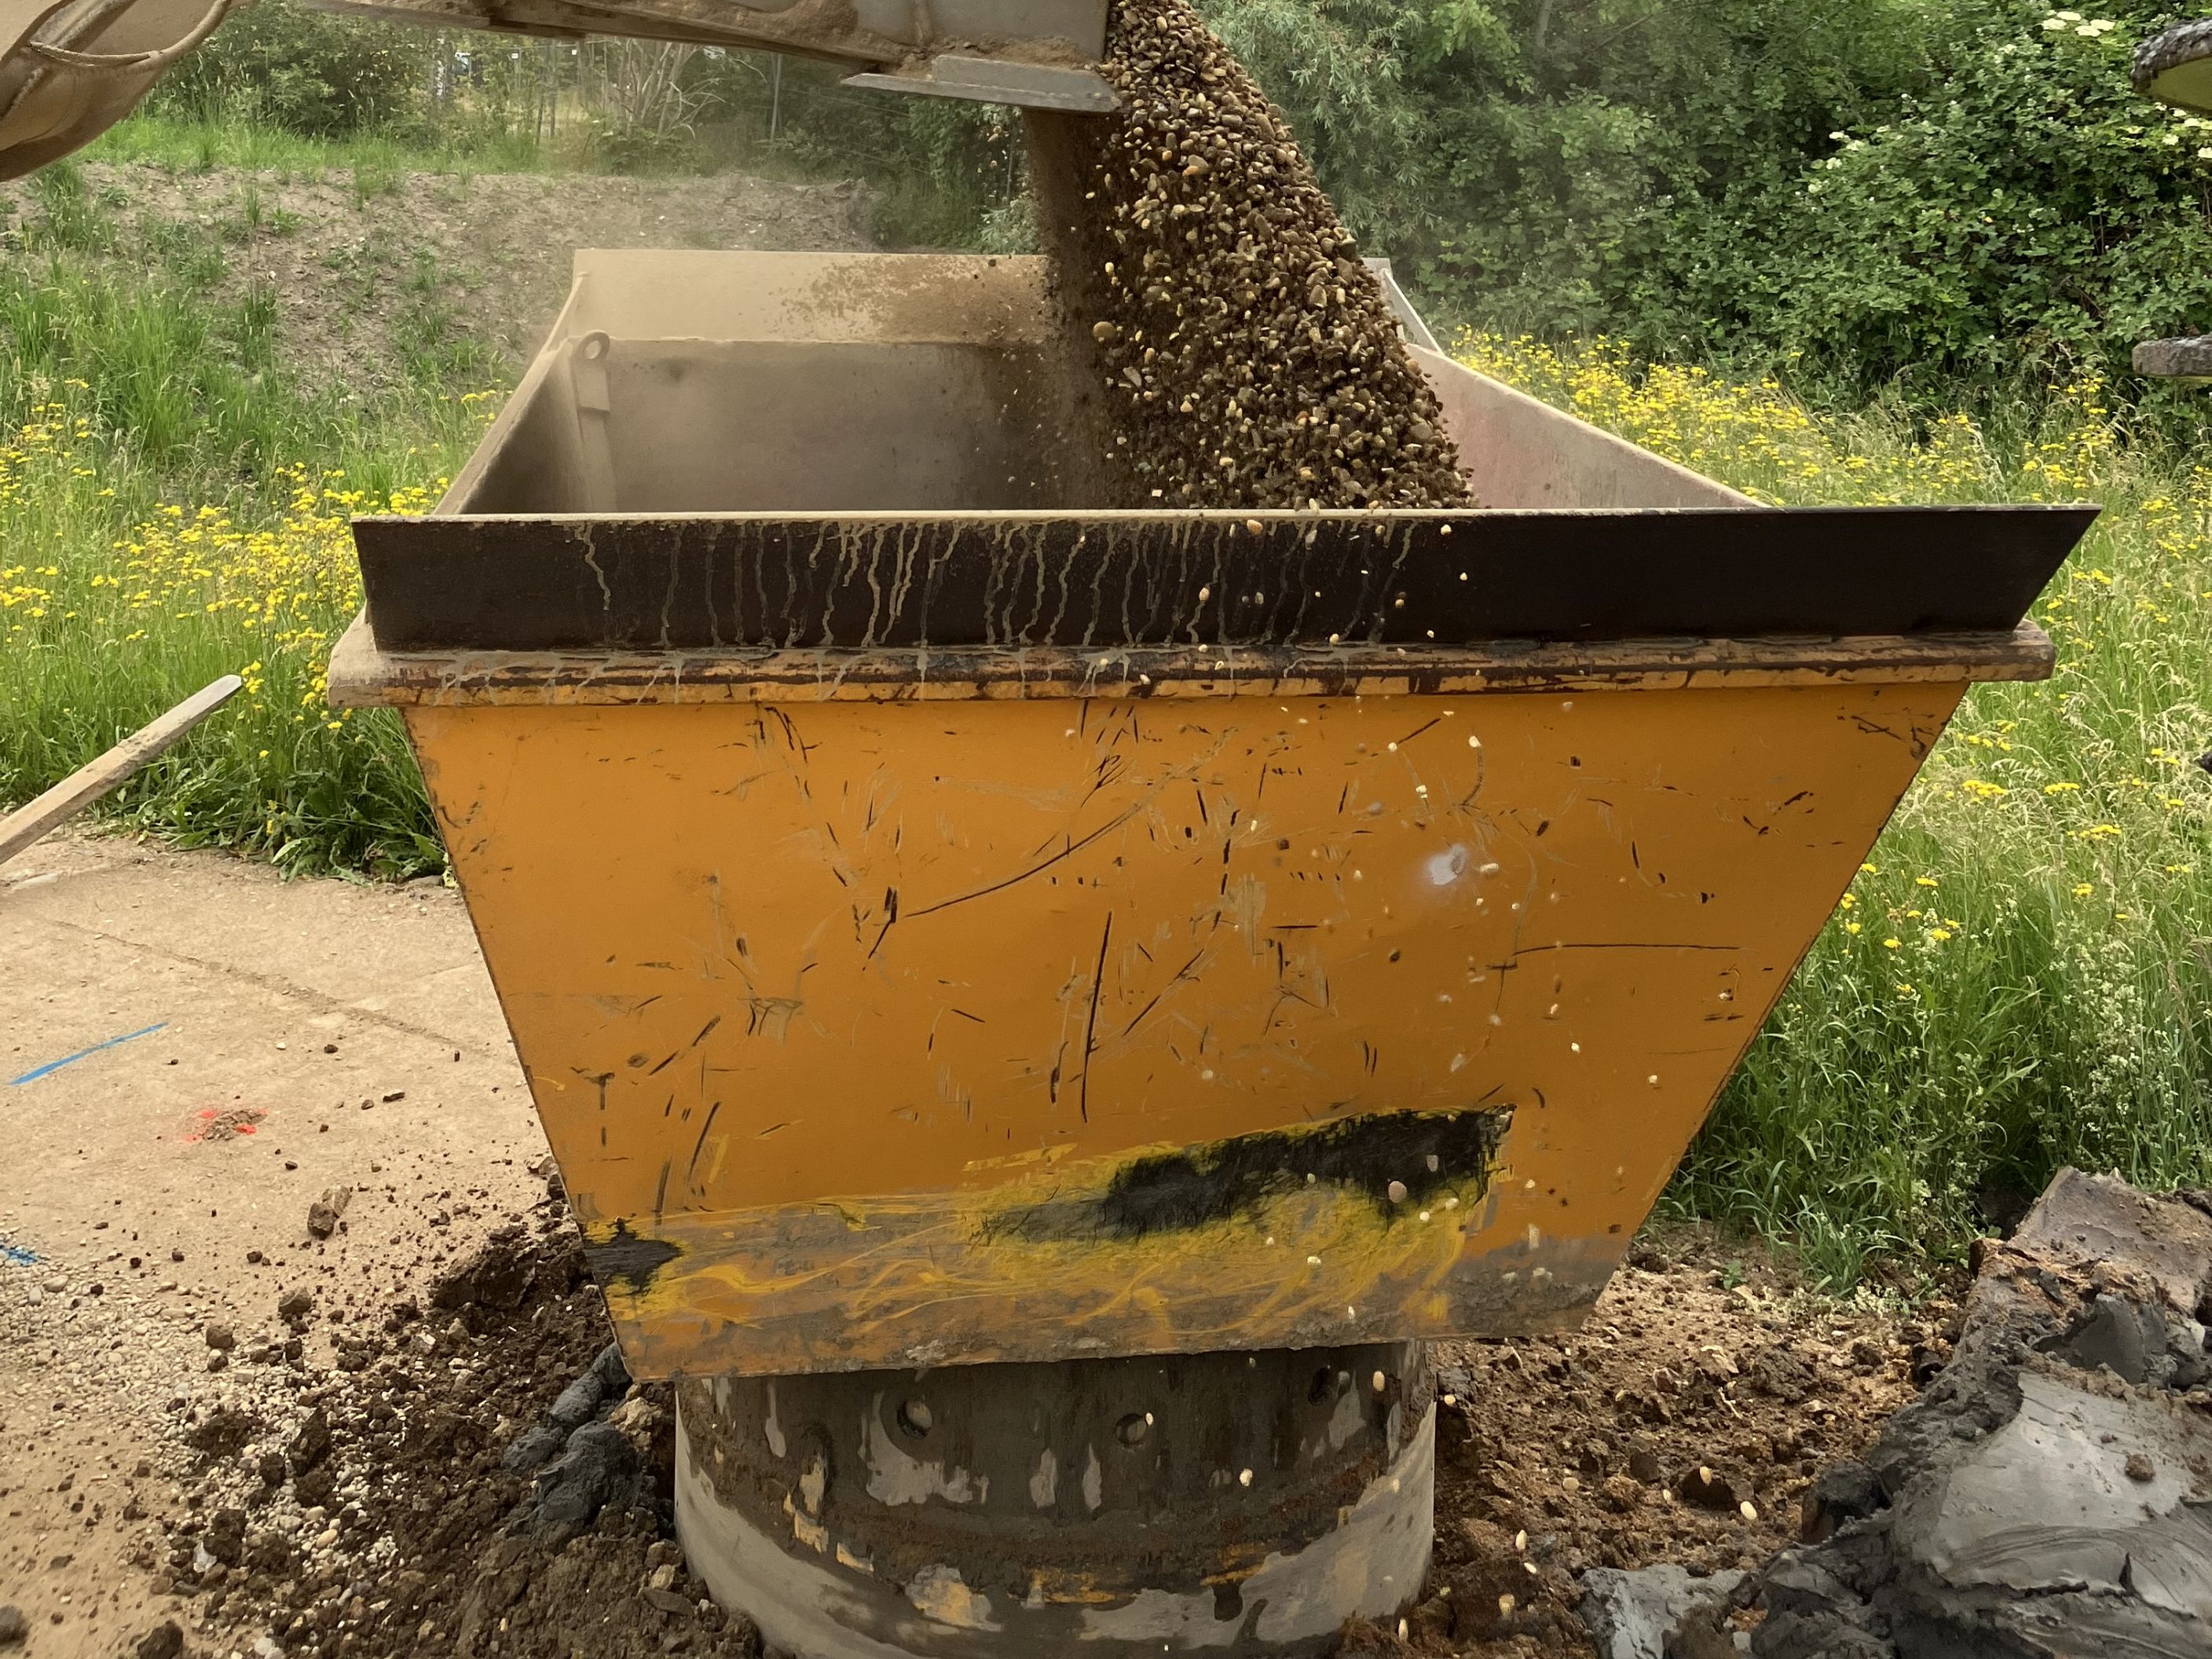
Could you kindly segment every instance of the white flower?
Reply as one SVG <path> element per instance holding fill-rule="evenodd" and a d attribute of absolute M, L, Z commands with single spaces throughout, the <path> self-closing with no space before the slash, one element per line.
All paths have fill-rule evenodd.
<path fill-rule="evenodd" d="M 2079 36 L 2094 39 L 2099 37 L 2100 32 L 2094 25 L 2084 24 L 2075 27 L 2074 32 Z"/>
<path fill-rule="evenodd" d="M 2208 160 L 2212 160 L 2212 146 L 2200 148 L 2197 153 L 2198 159 Z"/>
<path fill-rule="evenodd" d="M 2043 21 L 2042 27 L 2045 31 L 2055 33 L 2063 30 L 2068 25 L 2058 16 L 2051 16 Z"/>
<path fill-rule="evenodd" d="M 2177 147 L 2180 144 L 2181 141 L 2179 134 L 2169 132 L 2164 136 L 2162 142 L 2166 147 Z"/>
<path fill-rule="evenodd" d="M 1831 132 L 1828 136 L 1832 141 L 1840 143 L 1845 141 L 1849 136 L 1845 131 L 1838 131 Z"/>
<path fill-rule="evenodd" d="M 2053 13 L 2054 16 L 2062 21 L 2071 24 L 2078 24 L 2084 21 L 2083 15 L 2075 10 L 2063 9 Z"/>

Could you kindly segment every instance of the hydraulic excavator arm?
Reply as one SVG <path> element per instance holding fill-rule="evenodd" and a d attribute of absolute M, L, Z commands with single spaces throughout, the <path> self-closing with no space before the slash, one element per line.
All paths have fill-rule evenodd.
<path fill-rule="evenodd" d="M 562 38 L 595 35 L 653 39 L 809 56 L 845 67 L 848 84 L 927 95 L 1080 112 L 1110 112 L 1117 100 L 1093 67 L 1103 52 L 1109 0 L 335 0 L 325 8 L 392 21 Z M 82 146 L 129 112 L 170 66 L 212 33 L 238 0 L 0 0 L 0 179 L 18 177 Z"/>

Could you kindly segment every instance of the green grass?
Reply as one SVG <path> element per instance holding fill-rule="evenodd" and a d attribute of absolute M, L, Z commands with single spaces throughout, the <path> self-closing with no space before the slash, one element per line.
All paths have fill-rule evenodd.
<path fill-rule="evenodd" d="M 233 168 L 310 179 L 349 173 L 373 193 L 409 173 L 453 173 L 553 172 L 574 169 L 566 151 L 544 147 L 527 136 L 488 127 L 479 131 L 461 126 L 420 136 L 374 132 L 326 138 L 305 137 L 241 115 L 191 117 L 140 110 L 112 128 L 81 154 L 88 161 L 143 163 L 181 174 Z"/>
<path fill-rule="evenodd" d="M 478 387 L 488 357 L 437 349 L 427 313 L 398 388 L 368 398 L 303 387 L 276 358 L 269 293 L 224 289 L 230 225 L 136 226 L 64 165 L 16 187 L 33 210 L 0 266 L 0 803 L 26 799 L 220 673 L 247 671 L 252 691 L 108 804 L 111 815 L 191 844 L 218 844 L 265 854 L 294 869 L 410 872 L 442 866 L 422 792 L 393 720 L 334 720 L 321 708 L 321 674 L 329 641 L 359 601 L 344 514 L 355 507 L 415 503 L 463 458 L 481 432 L 485 406 Z"/>

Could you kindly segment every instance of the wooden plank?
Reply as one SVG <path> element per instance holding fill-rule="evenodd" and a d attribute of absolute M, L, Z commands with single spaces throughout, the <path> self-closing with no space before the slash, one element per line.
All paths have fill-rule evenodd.
<path fill-rule="evenodd" d="M 228 674 L 209 685 L 0 822 L 0 864 L 8 861 L 72 817 L 119 787 L 168 750 L 242 689 L 243 680 Z"/>

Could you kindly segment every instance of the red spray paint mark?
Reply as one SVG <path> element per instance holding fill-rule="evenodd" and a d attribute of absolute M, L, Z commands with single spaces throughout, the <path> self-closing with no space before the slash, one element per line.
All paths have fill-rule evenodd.
<path fill-rule="evenodd" d="M 253 1135 L 269 1114 L 263 1109 L 250 1107 L 236 1107 L 226 1109 L 204 1108 L 188 1117 L 180 1130 L 180 1138 L 188 1143 L 227 1141 L 239 1135 Z"/>

